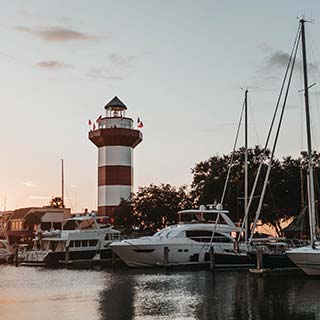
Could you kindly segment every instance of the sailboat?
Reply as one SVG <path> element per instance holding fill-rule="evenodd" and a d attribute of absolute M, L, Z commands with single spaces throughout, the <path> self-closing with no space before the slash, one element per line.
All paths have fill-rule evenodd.
<path fill-rule="evenodd" d="M 308 174 L 307 178 L 308 190 L 308 204 L 309 214 L 310 236 L 311 245 L 289 250 L 286 253 L 293 262 L 308 275 L 320 275 L 320 244 L 316 236 L 315 202 L 314 177 L 313 171 L 312 156 L 311 124 L 310 118 L 308 86 L 307 60 L 306 53 L 305 27 L 305 19 L 300 19 L 303 64 L 304 86 L 305 109 L 306 117 L 307 141 L 308 151 L 307 155 L 308 161 Z"/>

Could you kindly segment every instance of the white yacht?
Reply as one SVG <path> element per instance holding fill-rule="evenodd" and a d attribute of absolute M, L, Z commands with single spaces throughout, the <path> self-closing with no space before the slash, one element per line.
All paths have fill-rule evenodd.
<path fill-rule="evenodd" d="M 120 232 L 114 229 L 109 225 L 99 223 L 107 218 L 106 217 L 98 216 L 94 213 L 83 215 L 77 215 L 66 220 L 62 230 L 55 230 L 44 232 L 37 232 L 34 244 L 33 249 L 26 252 L 22 264 L 27 265 L 35 265 L 58 266 L 64 262 L 84 260 L 99 260 L 111 258 L 111 251 L 109 245 L 111 242 L 120 239 Z"/>
<path fill-rule="evenodd" d="M 170 226 L 159 231 L 152 236 L 135 239 L 128 239 L 117 242 L 113 242 L 110 246 L 113 252 L 130 267 L 146 267 L 172 265 L 210 264 L 210 247 L 213 247 L 215 267 L 244 267 L 246 268 L 254 266 L 254 262 L 245 252 L 245 248 L 244 244 L 240 244 L 240 250 L 235 251 L 234 248 L 236 235 L 241 229 L 235 225 L 228 216 L 228 211 L 224 210 L 210 209 L 206 210 L 202 205 L 199 210 L 185 210 L 179 212 L 180 220 L 179 224 Z M 215 223 L 218 213 L 222 221 L 217 224 Z M 186 216 L 192 217 L 192 220 L 186 221 Z"/>

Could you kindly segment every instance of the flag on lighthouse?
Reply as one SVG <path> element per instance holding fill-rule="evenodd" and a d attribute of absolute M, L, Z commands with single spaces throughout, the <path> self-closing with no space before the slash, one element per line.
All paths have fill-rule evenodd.
<path fill-rule="evenodd" d="M 91 126 L 92 124 L 91 120 L 89 118 L 88 123 L 88 125 Z"/>
<path fill-rule="evenodd" d="M 138 116 L 137 123 L 137 127 L 139 128 L 143 128 L 143 123 L 139 117 Z"/>

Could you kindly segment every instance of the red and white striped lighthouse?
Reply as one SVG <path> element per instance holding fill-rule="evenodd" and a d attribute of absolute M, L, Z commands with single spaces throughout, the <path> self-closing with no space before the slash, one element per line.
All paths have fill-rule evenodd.
<path fill-rule="evenodd" d="M 116 96 L 105 106 L 106 112 L 106 116 L 98 119 L 97 129 L 89 132 L 89 138 L 98 148 L 98 214 L 113 217 L 115 208 L 119 205 L 121 198 L 127 199 L 133 191 L 133 150 L 142 140 L 142 132 L 133 128 L 133 119 L 125 117 L 125 112 L 127 108 Z"/>

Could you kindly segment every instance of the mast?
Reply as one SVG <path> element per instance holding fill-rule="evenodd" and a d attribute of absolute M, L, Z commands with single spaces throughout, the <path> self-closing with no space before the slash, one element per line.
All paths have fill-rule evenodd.
<path fill-rule="evenodd" d="M 310 116 L 309 103 L 308 86 L 307 63 L 306 48 L 304 19 L 300 19 L 301 29 L 302 51 L 303 66 L 304 88 L 305 107 L 306 119 L 307 136 L 308 158 L 308 176 L 309 174 L 308 185 L 309 196 L 308 199 L 309 214 L 310 226 L 310 232 L 311 244 L 313 248 L 316 240 L 316 234 L 315 211 L 315 204 L 314 183 L 314 179 L 312 159 L 312 150 L 311 129 Z"/>
<path fill-rule="evenodd" d="M 61 172 L 62 176 L 61 179 L 62 177 L 61 182 L 61 190 L 62 194 L 61 195 L 62 204 L 64 207 L 64 161 L 65 160 L 61 159 Z"/>
<path fill-rule="evenodd" d="M 245 176 L 244 197 L 244 208 L 245 228 L 245 245 L 247 245 L 248 239 L 248 216 L 247 212 L 248 202 L 248 125 L 247 104 L 247 99 L 248 91 L 246 88 L 245 93 L 245 146 L 244 155 L 245 157 L 244 162 L 245 162 L 244 166 Z"/>

